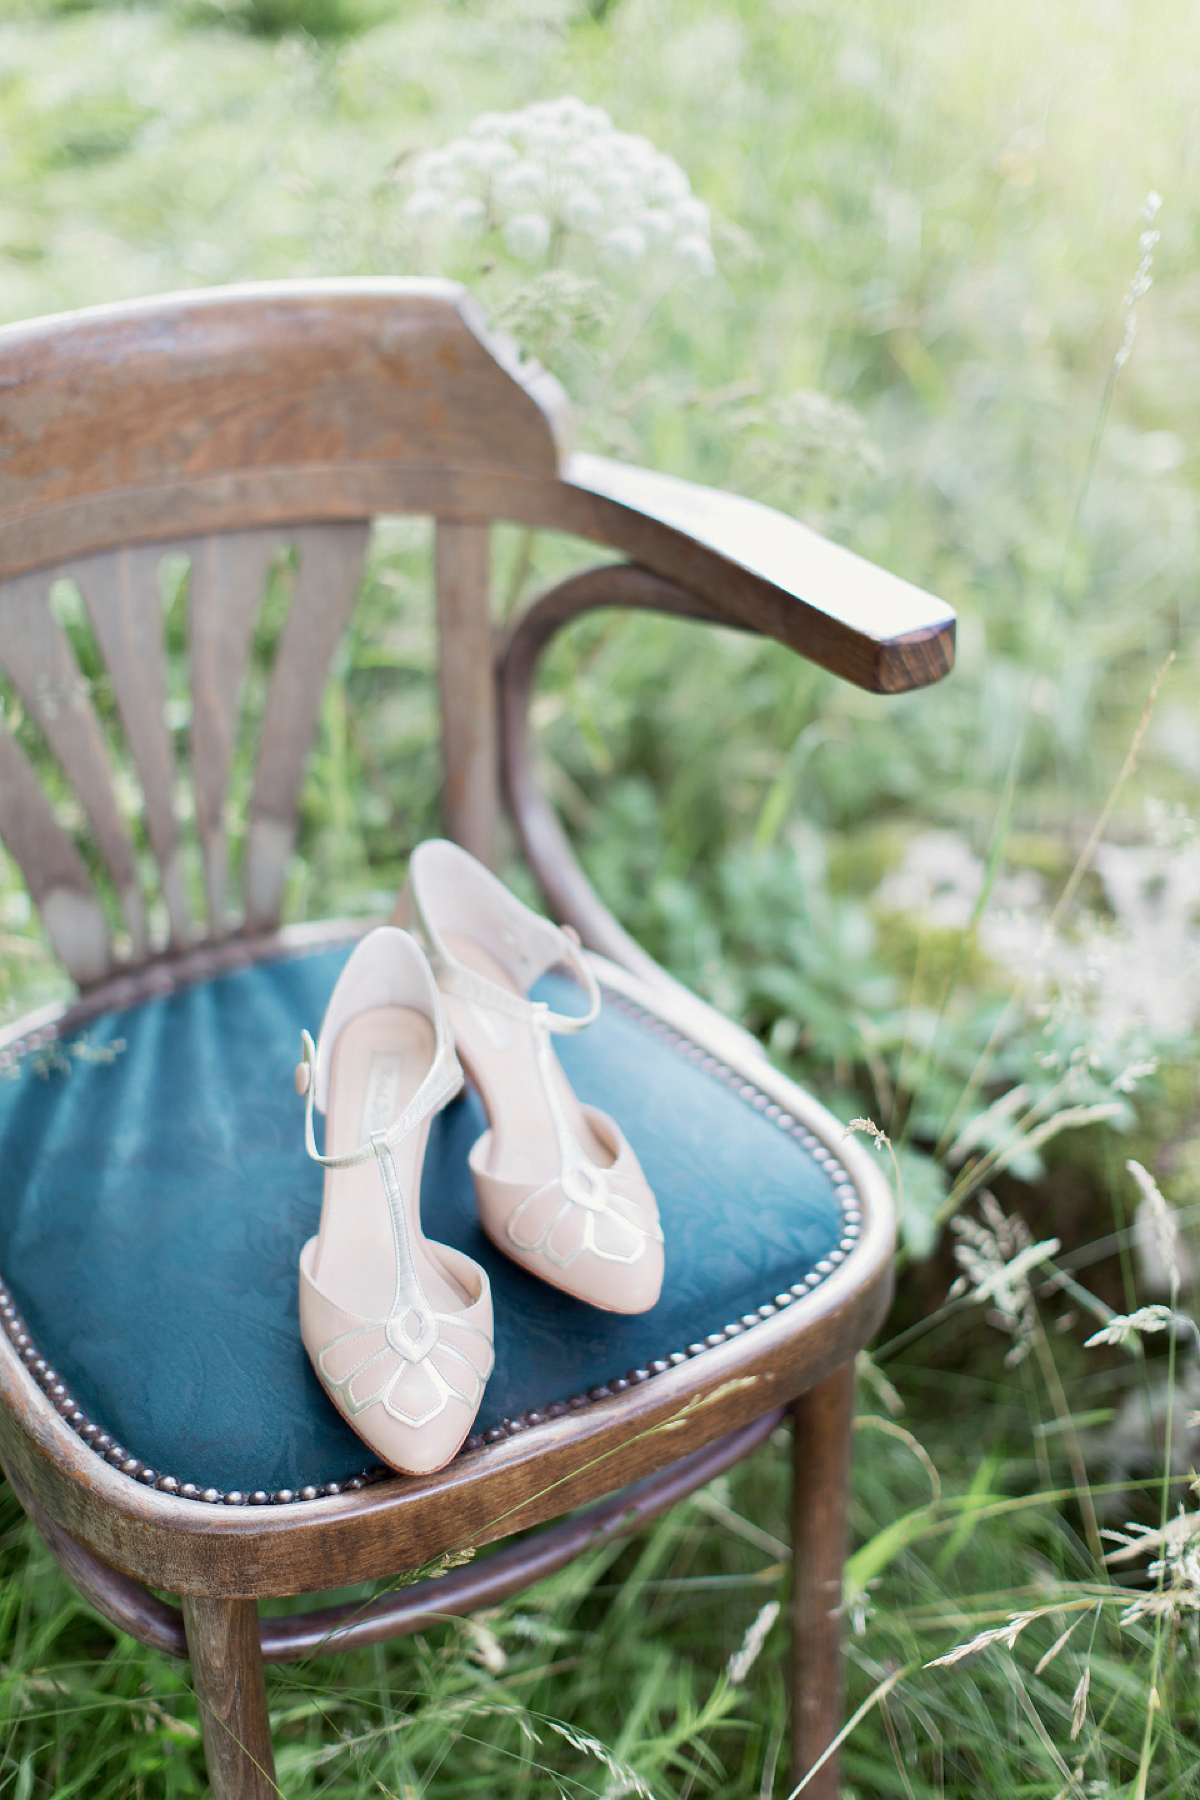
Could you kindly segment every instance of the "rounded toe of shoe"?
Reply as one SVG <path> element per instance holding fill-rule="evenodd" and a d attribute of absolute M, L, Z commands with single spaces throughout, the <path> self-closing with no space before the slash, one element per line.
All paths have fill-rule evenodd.
<path fill-rule="evenodd" d="M 637 1263 L 615 1271 L 607 1264 L 603 1291 L 611 1297 L 600 1302 L 616 1312 L 633 1315 L 647 1312 L 656 1305 L 661 1295 L 665 1264 L 662 1244 L 649 1242 Z"/>
<path fill-rule="evenodd" d="M 397 1473 L 413 1476 L 424 1476 L 438 1472 L 454 1458 L 470 1431 L 475 1416 L 464 1408 L 455 1410 L 457 1416 L 439 1420 L 440 1430 L 408 1427 L 385 1414 L 369 1431 L 364 1428 L 366 1420 L 356 1420 L 356 1427 L 382 1460 Z"/>

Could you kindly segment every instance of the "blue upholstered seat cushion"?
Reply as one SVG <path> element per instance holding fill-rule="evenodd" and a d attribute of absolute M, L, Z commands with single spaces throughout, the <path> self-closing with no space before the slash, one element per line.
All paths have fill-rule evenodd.
<path fill-rule="evenodd" d="M 318 1223 L 323 1175 L 302 1150 L 302 1110 L 292 1080 L 302 1025 L 316 1031 L 348 946 L 258 964 L 99 1018 L 88 1027 L 83 1052 L 25 1059 L 0 1087 L 0 1269 L 37 1345 L 81 1408 L 138 1459 L 197 1487 L 272 1492 L 346 1480 L 373 1460 L 322 1393 L 300 1342 L 297 1311 L 297 1254 Z M 421 1207 L 426 1234 L 464 1249 L 489 1269 L 496 1305 L 496 1363 L 476 1426 L 480 1432 L 595 1388 L 717 1332 L 803 1277 L 837 1245 L 840 1209 L 830 1173 L 777 1118 L 645 1019 L 610 1003 L 593 1029 L 557 1043 L 576 1092 L 620 1120 L 659 1198 L 666 1242 L 666 1283 L 658 1306 L 639 1318 L 604 1314 L 542 1284 L 493 1249 L 478 1227 L 467 1155 L 485 1122 L 477 1097 L 468 1092 L 435 1121 L 425 1168 Z M 571 1009 L 565 990 L 545 997 Z"/>

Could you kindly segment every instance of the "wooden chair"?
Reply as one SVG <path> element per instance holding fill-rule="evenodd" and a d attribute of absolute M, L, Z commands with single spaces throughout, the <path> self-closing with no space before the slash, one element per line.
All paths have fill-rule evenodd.
<path fill-rule="evenodd" d="M 840 1597 L 854 1356 L 879 1323 L 889 1298 L 893 1229 L 889 1192 L 869 1157 L 743 1033 L 679 986 L 628 939 L 587 884 L 533 775 L 525 716 L 539 651 L 558 628 L 593 606 L 644 608 L 764 633 L 865 688 L 893 693 L 937 680 L 952 666 L 954 617 L 942 604 L 758 504 L 566 450 L 567 409 L 557 384 L 486 334 L 463 291 L 440 281 L 343 281 L 230 288 L 88 310 L 0 330 L 0 662 L 10 701 L 0 732 L 0 831 L 80 998 L 21 1019 L 0 1043 L 0 1442 L 0 1456 L 21 1502 L 82 1594 L 123 1631 L 192 1663 L 213 1793 L 227 1800 L 276 1794 L 262 1666 L 406 1633 L 519 1590 L 608 1533 L 631 1530 L 749 1452 L 791 1410 L 795 1444 L 795 1770 L 809 1770 L 840 1722 Z M 434 517 L 447 832 L 488 858 L 502 765 L 513 819 L 551 909 L 594 950 L 609 1005 L 570 1072 L 579 1091 L 618 1112 L 663 1201 L 670 1273 L 662 1304 L 639 1321 L 597 1314 L 535 1282 L 477 1241 L 464 1155 L 480 1124 L 468 1098 L 444 1114 L 427 1164 L 426 1223 L 490 1264 L 498 1305 L 498 1364 L 473 1438 L 448 1469 L 424 1479 L 375 1470 L 311 1378 L 295 1326 L 296 1252 L 319 1210 L 320 1177 L 303 1158 L 291 1072 L 301 1025 L 313 1026 L 359 924 L 278 926 L 301 781 L 331 657 L 353 606 L 372 518 L 402 512 Z M 567 532 L 615 548 L 629 560 L 574 577 L 530 607 L 496 654 L 489 612 L 489 520 Z M 264 577 L 280 546 L 291 546 L 298 572 L 270 675 L 236 896 L 224 819 L 245 674 Z M 196 856 L 169 729 L 159 570 L 167 552 L 190 558 L 190 755 Z M 544 1532 L 367 1605 L 259 1620 L 255 1600 L 377 1580 L 538 1525 Z M 61 577 L 75 581 L 114 702 L 105 723 L 49 596 Z M 807 1791 L 836 1794 L 836 1756 Z"/>

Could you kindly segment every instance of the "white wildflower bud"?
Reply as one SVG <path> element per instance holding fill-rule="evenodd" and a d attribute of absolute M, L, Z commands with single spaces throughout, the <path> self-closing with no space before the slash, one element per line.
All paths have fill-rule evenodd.
<path fill-rule="evenodd" d="M 598 195 L 584 188 L 577 188 L 568 194 L 561 209 L 563 221 L 569 228 L 582 233 L 590 230 L 603 218 L 604 210 L 602 201 Z"/>
<path fill-rule="evenodd" d="M 485 216 L 485 208 L 483 202 L 473 195 L 462 195 L 450 203 L 447 212 L 448 220 L 453 230 L 463 235 L 473 235 L 481 229 Z"/>
<path fill-rule="evenodd" d="M 495 197 L 499 203 L 525 209 L 534 201 L 543 200 L 548 189 L 547 172 L 540 164 L 529 158 L 514 160 L 497 174 L 495 181 Z"/>
<path fill-rule="evenodd" d="M 677 203 L 686 199 L 690 191 L 686 176 L 674 159 L 659 157 L 656 161 L 653 173 L 653 187 L 657 197 L 665 204 Z"/>
<path fill-rule="evenodd" d="M 689 197 L 677 203 L 673 210 L 677 228 L 686 235 L 698 234 L 707 237 L 710 227 L 710 216 L 708 207 L 701 201 L 694 197 Z"/>
<path fill-rule="evenodd" d="M 550 221 L 538 213 L 525 213 L 517 215 L 506 222 L 503 229 L 503 235 L 506 246 L 515 255 L 527 261 L 535 260 L 544 253 L 550 241 L 551 231 Z"/>
<path fill-rule="evenodd" d="M 634 225 L 623 225 L 605 234 L 602 240 L 602 246 L 614 262 L 636 262 L 645 254 L 646 244 L 644 235 Z"/>
<path fill-rule="evenodd" d="M 514 147 L 508 142 L 496 139 L 485 139 L 475 146 L 475 166 L 482 172 L 493 174 L 517 162 L 518 154 Z"/>
<path fill-rule="evenodd" d="M 576 176 L 588 181 L 595 180 L 603 174 L 594 140 L 580 140 L 571 144 L 561 158 L 560 167 L 562 174 Z"/>
<path fill-rule="evenodd" d="M 675 252 L 677 259 L 698 273 L 708 275 L 715 271 L 715 258 L 710 243 L 704 238 L 697 235 L 691 235 L 678 240 L 675 246 Z"/>
<path fill-rule="evenodd" d="M 650 207 L 639 210 L 634 221 L 649 242 L 660 243 L 669 242 L 674 234 L 674 223 L 669 213 L 664 209 L 656 207 Z"/>
<path fill-rule="evenodd" d="M 1156 190 L 1150 190 L 1146 198 L 1143 209 L 1143 217 L 1148 221 L 1152 220 L 1157 214 L 1163 203 L 1161 195 Z"/>

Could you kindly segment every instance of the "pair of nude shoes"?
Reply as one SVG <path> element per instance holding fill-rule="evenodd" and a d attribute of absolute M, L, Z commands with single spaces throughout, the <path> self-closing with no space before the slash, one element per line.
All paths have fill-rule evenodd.
<path fill-rule="evenodd" d="M 431 1119 L 462 1089 L 465 1068 L 490 1122 L 469 1157 L 482 1227 L 494 1244 L 531 1273 L 597 1308 L 634 1315 L 654 1306 L 662 1286 L 663 1240 L 654 1196 L 632 1150 L 614 1121 L 576 1098 L 554 1053 L 552 1035 L 585 1029 L 601 1011 L 601 990 L 575 936 L 531 912 L 473 857 L 447 841 L 419 845 L 391 925 L 372 930 L 353 951 L 333 991 L 316 1047 L 305 1032 L 296 1086 L 306 1099 L 305 1146 L 327 1172 L 319 1231 L 300 1253 L 300 1318 L 303 1343 L 328 1395 L 354 1430 L 394 1469 L 412 1474 L 435 1472 L 453 1457 L 472 1428 L 493 1363 L 493 1309 L 488 1274 L 471 1257 L 426 1237 L 421 1224 L 421 1176 Z M 584 992 L 586 1011 L 560 1014 L 528 994 L 540 977 L 558 965 L 569 969 Z M 316 1148 L 313 1109 L 326 1114 L 325 1150 Z"/>

